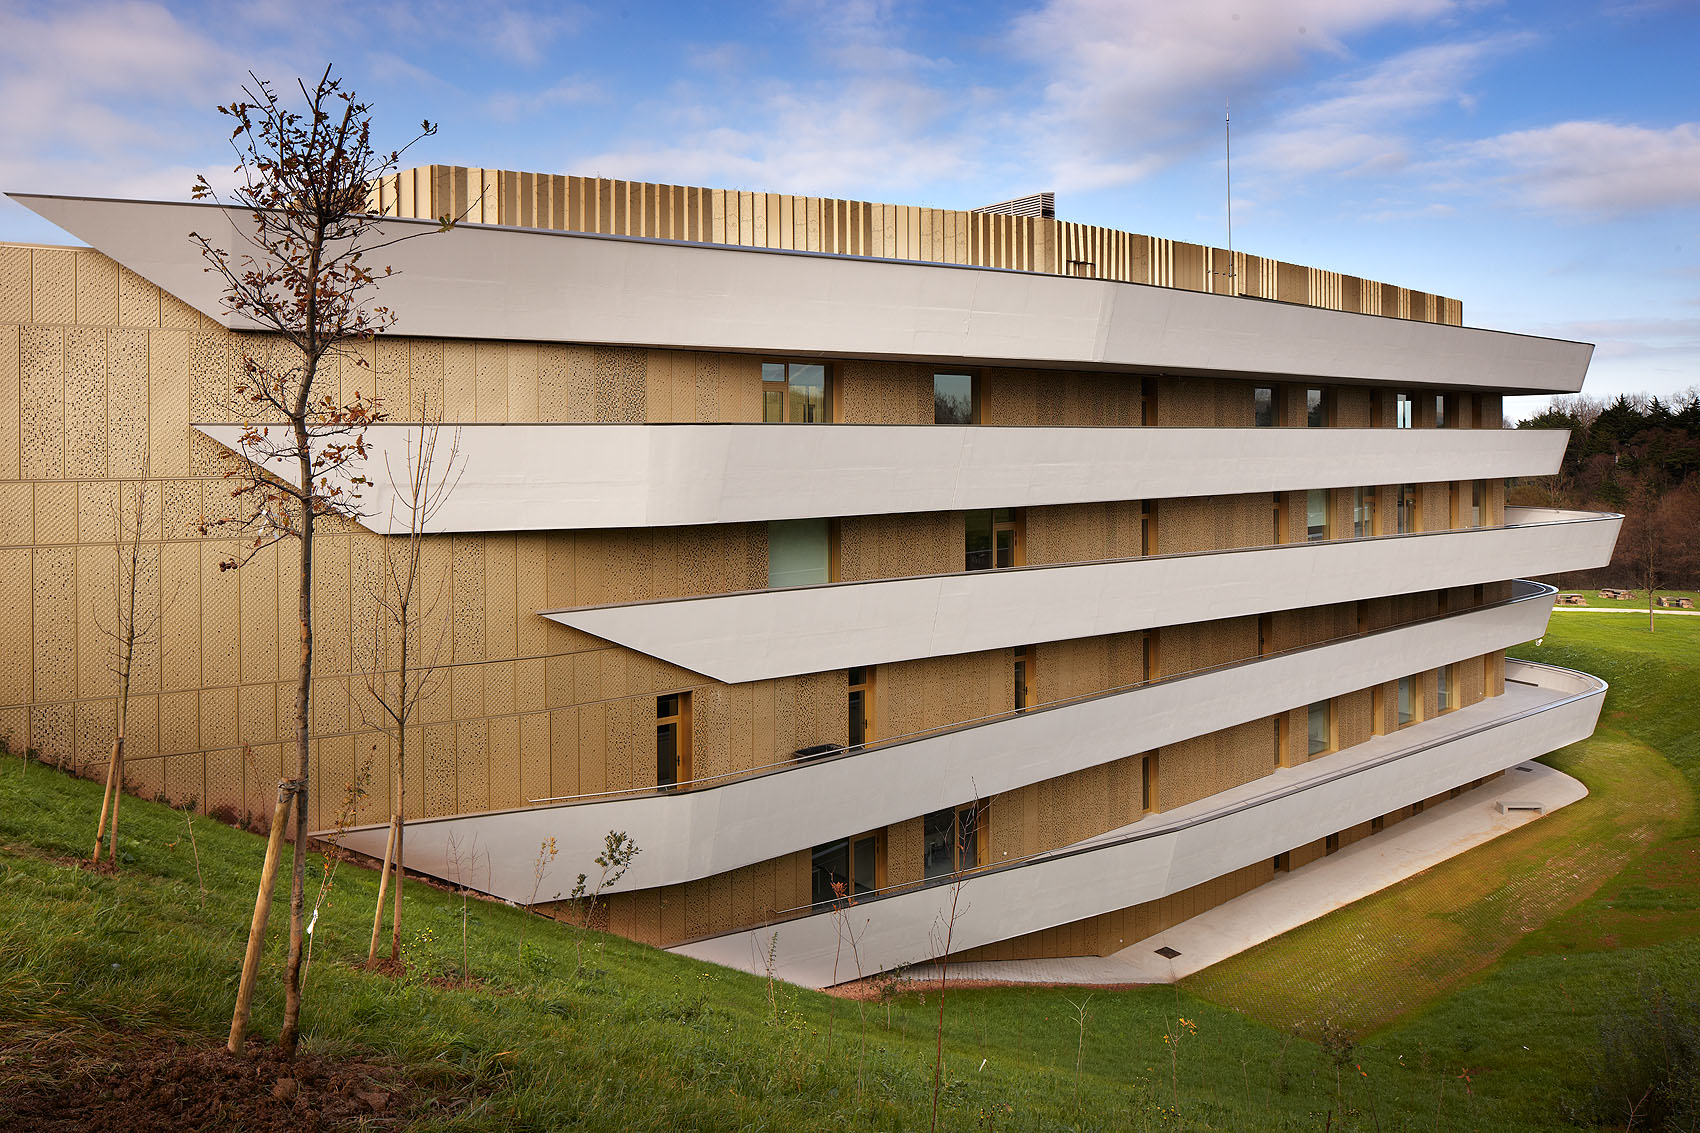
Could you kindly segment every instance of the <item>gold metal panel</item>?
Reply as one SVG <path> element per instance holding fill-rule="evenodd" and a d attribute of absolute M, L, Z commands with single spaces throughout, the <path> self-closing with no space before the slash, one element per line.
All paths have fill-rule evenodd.
<path fill-rule="evenodd" d="M 75 322 L 81 325 L 107 327 L 116 326 L 118 322 L 118 266 L 115 261 L 91 249 L 77 251 L 75 266 Z"/>

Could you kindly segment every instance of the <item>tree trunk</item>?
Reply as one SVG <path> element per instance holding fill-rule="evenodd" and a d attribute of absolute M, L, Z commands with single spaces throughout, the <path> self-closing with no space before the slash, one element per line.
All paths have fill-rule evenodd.
<path fill-rule="evenodd" d="M 404 814 L 398 797 L 398 816 L 396 834 L 395 871 L 394 882 L 394 906 L 392 918 L 391 960 L 399 963 L 401 954 L 401 936 L 402 896 L 404 875 L 403 854 L 405 831 L 405 823 Z"/>
<path fill-rule="evenodd" d="M 281 780 L 272 817 L 265 860 L 251 923 L 250 930 L 227 1047 L 230 1053 L 241 1055 L 248 1024 L 252 997 L 263 947 L 276 875 L 281 838 L 286 820 L 292 784 Z M 244 763 L 248 753 L 244 746 Z"/>
<path fill-rule="evenodd" d="M 370 970 L 375 964 L 377 946 L 380 937 L 390 869 L 396 838 L 396 819 L 392 816 L 380 878 L 380 886 L 377 897 L 373 925 L 366 966 Z"/>
<path fill-rule="evenodd" d="M 125 744 L 121 728 L 114 745 L 113 789 L 109 838 L 108 861 L 115 870 L 119 815 L 124 783 L 124 764 Z"/>
<path fill-rule="evenodd" d="M 90 865 L 98 865 L 102 851 L 102 845 L 112 804 L 114 777 L 118 759 L 121 740 L 115 737 L 110 756 L 101 811 L 93 850 L 90 861 Z"/>
<path fill-rule="evenodd" d="M 294 833 L 295 837 L 291 886 L 289 949 L 285 972 L 285 1020 L 278 1041 L 286 1057 L 292 1059 L 298 1043 L 301 1004 L 300 967 L 304 949 L 306 852 L 310 771 L 309 726 L 312 649 L 312 595 L 314 516 L 311 500 L 303 501 L 301 522 L 298 615 L 300 631 L 300 656 L 294 710 L 297 763 Z M 307 455 L 301 458 L 302 484 L 310 486 L 313 469 Z M 304 454 L 311 452 L 305 430 L 297 426 L 298 451 Z"/>

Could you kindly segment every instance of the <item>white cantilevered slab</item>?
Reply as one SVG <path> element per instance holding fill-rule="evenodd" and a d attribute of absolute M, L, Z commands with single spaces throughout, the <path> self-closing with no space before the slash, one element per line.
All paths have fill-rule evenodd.
<path fill-rule="evenodd" d="M 1506 693 L 1496 697 L 1259 779 L 1054 853 L 968 875 L 958 899 L 951 949 L 960 951 L 1152 901 L 1585 738 L 1594 730 L 1606 685 L 1584 674 L 1516 661 L 1508 662 Z M 756 972 L 776 928 L 774 975 L 815 988 L 936 957 L 930 930 L 952 914 L 950 886 L 936 886 L 858 901 L 854 913 L 860 971 L 846 972 L 841 958 L 841 925 L 832 913 L 819 913 L 678 946 L 676 953 Z"/>
<path fill-rule="evenodd" d="M 374 295 L 397 313 L 396 334 L 663 347 L 835 357 L 896 358 L 950 363 L 1265 375 L 1414 386 L 1480 388 L 1520 393 L 1578 391 L 1593 349 L 1587 344 L 1152 286 L 1006 270 L 463 224 L 444 234 L 430 221 L 387 219 L 378 224 L 378 240 L 423 233 L 380 254 L 398 274 L 379 280 Z M 206 271 L 187 235 L 197 230 L 219 245 L 238 247 L 251 214 L 214 205 L 11 194 L 13 198 L 227 327 L 255 329 L 224 311 L 218 279 Z"/>
<path fill-rule="evenodd" d="M 1114 633 L 1603 566 L 1608 563 L 1622 517 L 1606 514 L 1509 508 L 1506 526 L 1074 564 L 799 587 L 544 612 L 552 620 L 724 682 L 733 683 Z"/>
<path fill-rule="evenodd" d="M 442 428 L 454 436 L 461 460 L 455 490 L 445 498 L 427 529 L 438 532 L 630 528 L 1252 493 L 1365 485 L 1546 475 L 1557 471 L 1569 436 L 1562 430 L 1271 429 L 704 424 L 459 424 Z M 418 451 L 420 425 L 378 424 L 363 434 L 370 457 L 345 469 L 370 481 L 360 491 L 367 526 L 381 533 L 405 529 L 404 497 L 409 451 Z M 237 451 L 243 425 L 207 423 L 195 429 Z M 275 460 L 267 468 L 293 481 L 292 461 Z"/>
<path fill-rule="evenodd" d="M 1549 586 L 1520 582 L 1521 597 L 1512 601 L 1073 702 L 955 729 L 895 741 L 838 758 L 794 764 L 763 773 L 666 792 L 627 792 L 526 809 L 409 821 L 406 854 L 408 868 L 447 877 L 453 847 L 478 843 L 489 854 L 488 891 L 510 900 L 527 900 L 534 884 L 533 859 L 538 842 L 552 839 L 567 862 L 588 862 L 599 853 L 607 830 L 624 830 L 643 850 L 617 888 L 642 889 L 708 877 L 926 813 L 1074 772 L 1533 639 L 1543 633 L 1556 591 Z M 382 855 L 388 827 L 348 830 L 341 843 L 375 857 Z"/>

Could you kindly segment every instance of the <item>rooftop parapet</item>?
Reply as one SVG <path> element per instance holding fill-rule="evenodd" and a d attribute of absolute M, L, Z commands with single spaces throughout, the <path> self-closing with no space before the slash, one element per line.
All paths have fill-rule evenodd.
<path fill-rule="evenodd" d="M 1402 287 L 1219 248 L 1044 217 L 978 210 L 974 211 L 431 164 L 407 169 L 373 184 L 373 210 L 389 216 L 435 218 L 450 215 L 475 223 L 977 266 L 1103 279 L 1259 298 L 1329 309 L 1462 326 L 1461 301 Z"/>

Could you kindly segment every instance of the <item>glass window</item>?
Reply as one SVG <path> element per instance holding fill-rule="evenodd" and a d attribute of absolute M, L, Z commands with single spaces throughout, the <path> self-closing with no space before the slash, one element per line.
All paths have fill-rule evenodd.
<path fill-rule="evenodd" d="M 1332 701 L 1323 701 L 1310 704 L 1308 710 L 1308 755 L 1315 756 L 1332 750 L 1331 731 Z"/>
<path fill-rule="evenodd" d="M 1256 427 L 1273 427 L 1277 425 L 1275 391 L 1273 387 L 1255 387 L 1253 391 L 1254 413 L 1254 423 Z"/>
<path fill-rule="evenodd" d="M 1017 566 L 1023 564 L 1020 534 L 1022 515 L 1021 509 L 997 509 L 966 512 L 964 516 L 965 548 L 964 569 L 969 571 Z"/>
<path fill-rule="evenodd" d="M 1398 726 L 1403 727 L 1416 721 L 1418 717 L 1417 691 L 1414 677 L 1407 676 L 1398 679 Z"/>
<path fill-rule="evenodd" d="M 1142 500 L 1140 507 L 1141 555 L 1149 556 L 1157 553 L 1157 502 L 1150 500 Z"/>
<path fill-rule="evenodd" d="M 973 869 L 980 864 L 979 842 L 982 813 L 979 805 L 972 804 L 957 810 L 957 869 L 962 870 Z"/>
<path fill-rule="evenodd" d="M 773 521 L 768 524 L 768 587 L 775 588 L 826 583 L 830 581 L 831 559 L 830 521 L 824 519 Z"/>
<path fill-rule="evenodd" d="M 1156 755 L 1147 755 L 1141 758 L 1140 768 L 1141 806 L 1142 813 L 1150 813 L 1156 809 Z"/>
<path fill-rule="evenodd" d="M 880 839 L 877 835 L 869 835 L 858 839 L 853 843 L 851 859 L 854 890 L 858 894 L 874 891 L 878 885 L 877 872 L 879 855 L 878 851 Z"/>
<path fill-rule="evenodd" d="M 955 851 L 954 845 L 955 831 L 955 809 L 948 808 L 925 815 L 923 822 L 923 870 L 925 879 L 930 880 L 949 876 L 954 871 Z"/>
<path fill-rule="evenodd" d="M 1447 427 L 1448 420 L 1447 415 L 1447 399 L 1445 395 L 1435 395 L 1435 427 L 1440 428 Z"/>
<path fill-rule="evenodd" d="M 829 420 L 827 367 L 819 363 L 788 363 L 766 362 L 762 364 L 763 422 L 823 423 Z"/>
<path fill-rule="evenodd" d="M 1453 666 L 1448 665 L 1439 667 L 1436 671 L 1437 678 L 1438 704 L 1440 712 L 1446 712 L 1456 707 L 1454 697 Z"/>
<path fill-rule="evenodd" d="M 666 787 L 690 781 L 689 693 L 675 693 L 657 697 L 656 760 L 658 786 Z"/>
<path fill-rule="evenodd" d="M 834 841 L 814 847 L 812 855 L 812 902 L 817 905 L 825 905 L 850 892 L 850 882 L 849 839 L 839 839 Z"/>
<path fill-rule="evenodd" d="M 1024 712 L 1033 702 L 1032 692 L 1034 683 L 1034 651 L 1028 646 L 1016 646 L 1013 651 L 1013 705 L 1016 712 Z"/>
<path fill-rule="evenodd" d="M 933 375 L 934 393 L 935 424 L 966 425 L 976 423 L 977 402 L 974 375 L 937 373 Z"/>
<path fill-rule="evenodd" d="M 1376 500 L 1374 491 L 1361 488 L 1354 489 L 1353 505 L 1354 515 L 1353 534 L 1355 538 L 1366 538 L 1374 535 L 1375 504 Z"/>
<path fill-rule="evenodd" d="M 1395 428 L 1408 429 L 1413 426 L 1413 401 L 1410 395 L 1400 392 L 1396 397 Z"/>
<path fill-rule="evenodd" d="M 1328 391 L 1323 389 L 1306 389 L 1307 427 L 1325 427 L 1329 425 L 1330 409 Z"/>
<path fill-rule="evenodd" d="M 848 738 L 850 747 L 859 747 L 874 739 L 872 724 L 873 719 L 874 667 L 856 667 L 848 670 Z"/>
<path fill-rule="evenodd" d="M 1420 527 L 1420 514 L 1415 484 L 1406 484 L 1398 487 L 1397 512 L 1397 532 L 1402 533 L 1416 532 Z"/>
<path fill-rule="evenodd" d="M 829 905 L 849 897 L 853 898 L 872 893 L 877 889 L 881 852 L 881 838 L 876 832 L 854 839 L 840 839 L 813 847 L 811 899 L 815 905 Z"/>
<path fill-rule="evenodd" d="M 946 878 L 959 871 L 973 868 L 979 864 L 978 844 L 979 834 L 978 808 L 971 804 L 960 808 L 948 808 L 930 813 L 923 818 L 923 875 L 926 880 Z"/>
<path fill-rule="evenodd" d="M 1472 496 L 1470 516 L 1470 527 L 1483 527 L 1485 513 L 1486 491 L 1486 481 L 1478 480 L 1472 482 Z"/>
<path fill-rule="evenodd" d="M 1329 493 L 1328 489 L 1310 489 L 1307 494 L 1307 541 L 1322 541 L 1330 538 Z"/>

